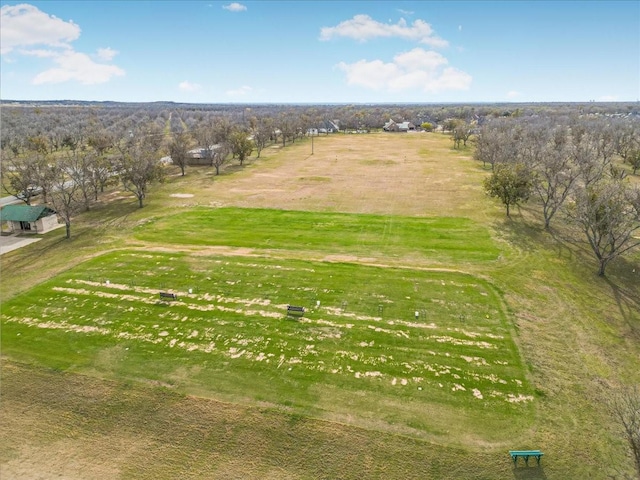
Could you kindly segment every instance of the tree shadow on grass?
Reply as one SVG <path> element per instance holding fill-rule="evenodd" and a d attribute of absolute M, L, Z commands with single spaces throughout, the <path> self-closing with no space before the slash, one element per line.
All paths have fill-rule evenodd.
<path fill-rule="evenodd" d="M 640 287 L 640 270 L 625 259 L 620 258 L 616 260 L 616 268 L 610 268 L 612 276 L 606 276 L 603 280 L 611 289 L 612 295 L 618 306 L 621 318 L 625 321 L 630 335 L 640 339 L 640 297 Z"/>
<path fill-rule="evenodd" d="M 492 228 L 505 240 L 510 244 L 521 250 L 528 251 L 534 251 L 548 243 L 548 239 L 545 239 L 545 231 L 540 225 L 531 221 L 526 217 L 513 211 L 511 217 L 506 216 L 502 219 L 496 221 L 492 224 Z"/>
<path fill-rule="evenodd" d="M 542 480 L 547 479 L 547 477 L 542 466 L 518 466 L 513 468 L 514 478 L 520 480 Z"/>
<path fill-rule="evenodd" d="M 558 251 L 559 256 L 569 255 L 571 257 L 575 256 L 581 263 L 587 266 L 594 272 L 593 279 L 599 278 L 611 288 L 612 295 L 618 305 L 621 317 L 626 321 L 633 335 L 640 335 L 640 319 L 637 314 L 640 310 L 640 267 L 633 257 L 620 256 L 608 265 L 605 277 L 597 277 L 597 263 L 595 256 L 585 240 L 577 236 L 577 232 L 569 232 L 564 229 L 560 230 L 550 229 L 549 233 Z"/>
<path fill-rule="evenodd" d="M 250 166 L 252 162 L 248 159 L 246 159 L 241 166 L 238 159 L 233 159 L 232 163 L 230 162 L 225 164 L 221 169 L 219 175 L 214 176 L 229 176 L 237 173 L 243 171 L 246 167 Z"/>

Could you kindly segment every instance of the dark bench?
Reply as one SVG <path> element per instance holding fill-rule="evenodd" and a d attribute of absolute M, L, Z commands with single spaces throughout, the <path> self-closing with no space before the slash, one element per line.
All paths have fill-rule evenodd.
<path fill-rule="evenodd" d="M 305 309 L 306 308 L 297 306 L 287 305 L 287 314 L 290 315 L 296 315 L 301 316 L 305 313 Z"/>
<path fill-rule="evenodd" d="M 540 450 L 528 450 L 524 451 L 516 450 L 510 450 L 509 453 L 514 462 L 515 466 L 517 463 L 517 459 L 521 457 L 525 459 L 525 464 L 528 466 L 529 457 L 535 457 L 539 466 L 540 464 L 540 460 L 543 454 Z"/>
<path fill-rule="evenodd" d="M 161 300 L 166 300 L 164 299 L 171 300 L 177 300 L 178 298 L 176 294 L 172 293 L 164 292 L 160 292 L 159 295 Z"/>

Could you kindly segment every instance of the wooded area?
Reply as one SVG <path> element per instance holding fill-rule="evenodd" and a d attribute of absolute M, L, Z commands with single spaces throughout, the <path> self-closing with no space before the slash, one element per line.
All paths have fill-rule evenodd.
<path fill-rule="evenodd" d="M 124 189 L 132 193 L 142 208 L 152 182 L 162 181 L 168 163 L 177 166 L 184 177 L 189 164 L 197 158 L 200 165 L 214 167 L 217 176 L 225 164 L 236 158 L 241 166 L 255 150 L 257 157 L 268 144 L 288 145 L 311 135 L 358 133 L 380 130 L 388 119 L 411 122 L 424 132 L 436 131 L 450 135 L 455 149 L 474 148 L 474 156 L 492 171 L 485 181 L 485 190 L 504 204 L 509 217 L 512 208 L 531 199 L 540 205 L 546 230 L 551 228 L 553 218 L 559 213 L 581 229 L 599 264 L 600 276 L 612 260 L 640 243 L 636 233 L 640 228 L 640 197 L 636 177 L 640 168 L 640 112 L 637 104 L 616 104 L 392 105 L 199 105 L 165 103 L 139 104 L 75 102 L 12 102 L 3 106 L 1 141 L 3 159 L 2 190 L 30 204 L 35 194 L 54 208 L 65 223 L 70 237 L 72 216 L 83 210 L 89 210 L 109 183 L 120 182 Z"/>

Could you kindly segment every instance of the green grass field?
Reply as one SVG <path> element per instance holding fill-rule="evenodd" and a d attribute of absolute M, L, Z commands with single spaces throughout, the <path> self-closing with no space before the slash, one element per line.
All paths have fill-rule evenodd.
<path fill-rule="evenodd" d="M 265 402 L 318 418 L 341 419 L 351 418 L 350 423 L 422 437 L 442 437 L 450 441 L 452 431 L 464 431 L 488 443 L 505 441 L 530 424 L 533 398 L 498 296 L 487 282 L 466 274 L 359 266 L 348 264 L 237 258 L 222 259 L 158 253 L 118 252 L 95 258 L 6 303 L 3 308 L 5 353 L 24 361 L 34 357 L 56 368 L 119 378 L 151 380 L 171 384 L 188 393 L 196 392 L 235 401 Z M 288 318 L 286 307 L 289 303 L 307 308 L 302 318 Z M 176 291 L 179 301 L 160 301 L 158 291 Z M 471 414 L 478 408 L 483 415 Z"/>
<path fill-rule="evenodd" d="M 434 263 L 454 264 L 496 260 L 500 252 L 491 239 L 488 230 L 468 219 L 451 217 L 420 218 L 396 216 L 292 211 L 286 210 L 229 208 L 200 208 L 146 222 L 135 229 L 135 238 L 160 244 L 168 239 L 173 244 L 209 246 L 213 245 L 291 251 L 303 250 L 333 254 L 355 255 L 362 257 L 374 255 L 386 259 L 414 257 Z"/>
<path fill-rule="evenodd" d="M 613 264 L 607 279 L 598 278 L 590 255 L 565 226 L 551 232 L 542 231 L 534 208 L 523 208 L 507 221 L 500 206 L 478 194 L 484 170 L 470 159 L 470 151 L 453 151 L 446 136 L 375 136 L 340 136 L 318 139 L 314 159 L 300 160 L 306 144 L 265 152 L 262 158 L 213 180 L 208 169 L 193 169 L 152 190 L 145 208 L 137 210 L 134 200 L 120 194 L 76 219 L 71 242 L 54 231 L 34 245 L 2 256 L 2 389 L 0 441 L 0 468 L 13 478 L 60 476 L 71 478 L 534 478 L 540 479 L 603 478 L 629 471 L 630 461 L 606 403 L 617 386 L 640 382 L 640 289 L 638 252 Z M 542 467 L 513 468 L 507 449 L 543 449 Z M 365 182 L 381 162 L 392 162 L 386 178 Z M 345 172 L 332 166 L 337 152 L 367 161 L 345 161 Z M 287 304 L 305 306 L 306 314 L 298 319 L 286 316 Z M 414 178 L 416 171 L 425 171 L 438 188 L 421 188 L 424 178 Z M 179 300 L 162 303 L 159 291 L 175 292 Z M 386 191 L 412 192 L 396 201 Z M 339 185 L 353 177 L 354 188 L 340 191 Z M 291 182 L 275 190 L 273 180 Z M 406 159 L 394 168 L 392 158 Z"/>

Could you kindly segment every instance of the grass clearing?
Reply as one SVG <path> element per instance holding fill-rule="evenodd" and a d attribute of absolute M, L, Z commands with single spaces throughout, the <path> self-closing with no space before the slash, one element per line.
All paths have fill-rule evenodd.
<path fill-rule="evenodd" d="M 343 264 L 234 257 L 226 259 L 176 254 L 127 251 L 108 254 L 91 260 L 3 305 L 5 354 L 27 361 L 33 358 L 55 368 L 119 378 L 158 382 L 192 393 L 233 401 L 265 402 L 297 413 L 450 443 L 463 431 L 488 445 L 518 436 L 531 423 L 533 396 L 518 355 L 498 296 L 486 281 L 463 273 L 422 271 Z M 300 319 L 286 318 L 286 304 L 306 306 L 308 312 Z M 157 295 L 162 289 L 177 293 L 179 301 L 161 302 Z M 463 414 L 480 408 L 484 415 Z M 487 424 L 500 425 L 500 429 L 487 429 Z"/>
<path fill-rule="evenodd" d="M 381 261 L 400 258 L 414 257 L 424 263 L 460 265 L 470 262 L 495 261 L 500 253 L 490 236 L 489 231 L 469 219 L 450 217 L 421 218 L 365 214 L 361 215 L 227 207 L 223 208 L 196 208 L 177 214 L 149 220 L 134 230 L 136 239 L 159 244 L 168 244 L 210 246 L 214 245 L 260 249 L 295 251 L 301 250 L 366 257 L 374 256 Z"/>

